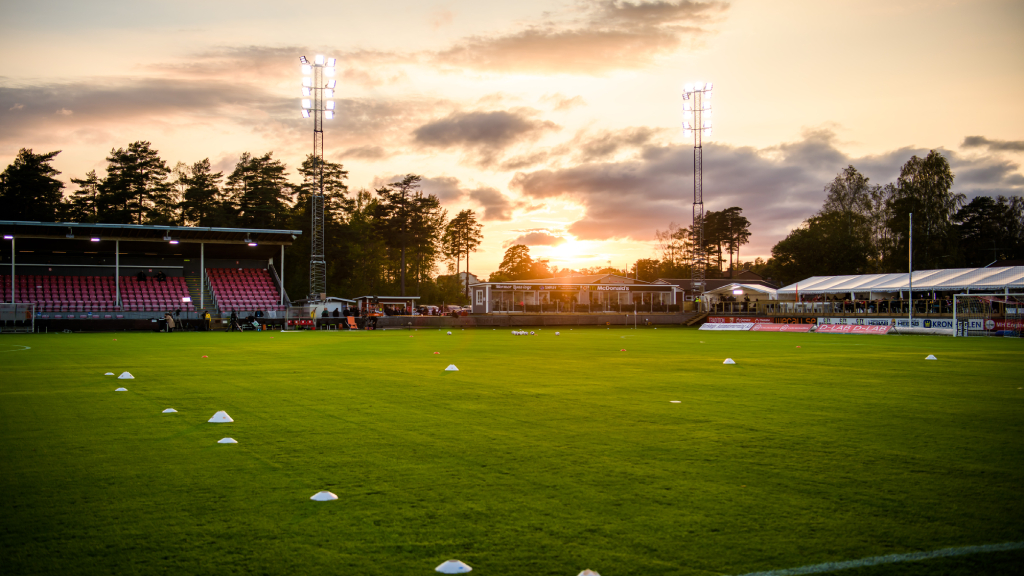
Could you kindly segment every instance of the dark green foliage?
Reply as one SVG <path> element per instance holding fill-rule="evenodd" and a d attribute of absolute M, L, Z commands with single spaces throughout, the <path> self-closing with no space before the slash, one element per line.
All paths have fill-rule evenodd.
<path fill-rule="evenodd" d="M 183 187 L 181 207 L 186 223 L 190 225 L 204 227 L 230 227 L 234 225 L 235 217 L 235 210 L 230 201 L 223 195 L 221 184 L 223 177 L 223 172 L 212 173 L 210 160 L 207 158 L 193 164 L 183 175 L 182 181 Z"/>
<path fill-rule="evenodd" d="M 165 224 L 171 219 L 168 213 L 170 187 L 166 180 L 171 171 L 148 141 L 137 141 L 124 148 L 112 149 L 108 159 L 107 175 L 98 185 L 97 218 L 99 222 L 122 224 L 143 224 L 158 223 Z"/>
<path fill-rule="evenodd" d="M 53 177 L 61 173 L 50 165 L 59 150 L 43 154 L 34 154 L 31 149 L 21 148 L 15 159 L 0 175 L 0 207 L 2 211 L 1 219 L 52 222 L 56 219 L 61 202 L 64 184 Z"/>
<path fill-rule="evenodd" d="M 283 228 L 286 221 L 290 201 L 293 191 L 286 178 L 286 166 L 281 162 L 272 158 L 272 151 L 258 157 L 247 152 L 242 154 L 232 174 L 227 177 L 226 190 L 238 211 L 236 222 L 238 227 L 268 229 Z"/>
<path fill-rule="evenodd" d="M 894 238 L 892 250 L 887 257 L 887 267 L 893 271 L 906 271 L 909 264 L 908 259 L 910 213 L 913 213 L 914 235 L 914 269 L 950 268 L 956 266 L 957 238 L 953 219 L 965 200 L 963 194 L 954 194 L 951 190 L 954 177 L 947 161 L 942 155 L 933 150 L 923 159 L 914 156 L 903 166 L 895 188 L 895 194 L 889 200 L 890 220 L 886 223 Z"/>
<path fill-rule="evenodd" d="M 689 329 L 576 329 L 545 327 L 532 337 L 513 337 L 505 330 L 327 333 L 141 333 L 7 336 L 0 400 L 0 572 L 7 574 L 430 574 L 444 559 L 461 558 L 479 574 L 571 576 L 588 567 L 606 575 L 732 575 L 891 554 L 1024 540 L 1024 466 L 1020 342 L 1005 339 L 700 332 Z M 893 565 L 836 574 L 1008 574 L 1020 567 L 1024 554 L 1014 552 Z M 308 500 L 319 489 L 337 493 L 339 501 L 323 503 Z M 216 410 L 228 411 L 234 424 L 206 423 Z M 124 370 L 137 378 L 124 382 L 102 374 Z M 239 445 L 218 445 L 222 437 L 234 437 Z"/>
<path fill-rule="evenodd" d="M 970 267 L 981 267 L 999 259 L 1024 259 L 1024 200 L 1019 197 L 1007 198 L 999 195 L 996 199 L 985 196 L 979 196 L 959 210 L 955 216 L 960 242 L 960 251 L 963 262 Z"/>
<path fill-rule="evenodd" d="M 862 237 L 847 235 L 846 228 L 849 216 L 834 212 L 828 212 L 811 218 L 772 248 L 772 271 L 778 281 L 785 285 L 813 276 L 857 274 L 867 272 L 869 247 Z M 860 226 L 861 215 L 853 215 L 855 225 Z"/>

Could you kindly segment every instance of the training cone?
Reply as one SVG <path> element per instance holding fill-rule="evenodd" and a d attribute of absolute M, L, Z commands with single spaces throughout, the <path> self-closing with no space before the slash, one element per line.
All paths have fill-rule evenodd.
<path fill-rule="evenodd" d="M 114 375 L 114 373 L 110 372 L 108 372 L 103 375 Z"/>
<path fill-rule="evenodd" d="M 439 352 L 434 352 L 433 354 L 437 355 L 441 354 Z"/>
<path fill-rule="evenodd" d="M 202 356 L 202 358 L 209 358 L 207 357 L 209 356 L 206 355 Z"/>
<path fill-rule="evenodd" d="M 929 360 L 937 360 L 937 359 L 934 355 L 930 354 L 924 359 Z"/>
<path fill-rule="evenodd" d="M 163 409 L 162 413 L 177 413 L 177 410 L 176 410 L 172 408 L 168 408 L 164 410 Z"/>
<path fill-rule="evenodd" d="M 229 423 L 234 421 L 226 412 L 222 410 L 215 413 L 207 422 L 214 423 Z"/>
<path fill-rule="evenodd" d="M 127 389 L 123 387 L 120 387 L 115 390 L 116 391 L 127 391 Z"/>
<path fill-rule="evenodd" d="M 619 351 L 624 352 L 626 351 L 626 349 L 622 349 Z"/>
<path fill-rule="evenodd" d="M 736 364 L 735 361 L 730 358 L 728 358 L 722 363 L 725 364 Z"/>
<path fill-rule="evenodd" d="M 238 442 L 232 438 L 228 437 L 226 437 L 218 441 L 219 444 L 237 444 Z"/>
<path fill-rule="evenodd" d="M 329 491 L 320 491 L 311 497 L 310 499 L 316 501 L 332 501 L 338 499 L 337 495 Z"/>
<path fill-rule="evenodd" d="M 118 375 L 118 379 L 134 379 L 134 376 L 130 373 L 126 371 L 119 376 Z"/>
<path fill-rule="evenodd" d="M 445 370 L 446 371 L 456 371 L 460 370 L 453 364 L 450 364 Z"/>
<path fill-rule="evenodd" d="M 448 574 L 456 574 L 469 572 L 473 568 L 458 560 L 448 560 L 437 566 L 435 570 L 438 572 Z"/>
<path fill-rule="evenodd" d="M 589 569 L 586 569 L 581 572 L 578 576 L 599 576 L 601 575 L 597 572 Z"/>

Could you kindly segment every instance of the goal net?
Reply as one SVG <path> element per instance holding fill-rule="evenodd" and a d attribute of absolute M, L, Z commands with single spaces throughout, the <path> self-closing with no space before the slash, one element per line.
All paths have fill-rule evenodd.
<path fill-rule="evenodd" d="M 954 335 L 959 337 L 974 336 L 989 336 L 1022 337 L 1022 322 L 1024 318 L 1024 294 L 959 294 L 954 296 Z"/>
<path fill-rule="evenodd" d="M 2 303 L 0 306 L 0 332 L 34 332 L 34 324 L 36 303 Z"/>

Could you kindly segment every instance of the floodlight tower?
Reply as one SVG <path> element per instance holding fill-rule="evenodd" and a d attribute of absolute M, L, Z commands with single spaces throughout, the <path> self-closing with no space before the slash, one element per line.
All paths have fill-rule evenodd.
<path fill-rule="evenodd" d="M 322 294 L 326 293 L 326 275 L 324 213 L 324 194 L 323 119 L 333 119 L 335 112 L 335 101 L 326 99 L 333 98 L 337 80 L 332 78 L 335 74 L 336 58 L 326 58 L 322 55 L 316 55 L 311 64 L 304 55 L 300 57 L 302 73 L 302 116 L 306 118 L 313 117 L 314 121 L 313 143 L 314 173 L 313 189 L 311 195 L 311 255 L 310 262 L 309 299 L 313 302 L 319 302 Z M 329 78 L 325 82 L 324 75 Z"/>
<path fill-rule="evenodd" d="M 712 136 L 712 121 L 711 100 L 713 84 L 709 82 L 685 83 L 683 97 L 683 122 L 684 136 L 694 135 L 694 195 L 692 211 L 693 215 L 693 224 L 691 230 L 691 239 L 694 245 L 694 255 L 691 267 L 691 288 L 696 296 L 704 293 L 706 286 L 706 276 L 707 256 L 704 245 L 704 209 L 702 195 L 702 136 Z"/>

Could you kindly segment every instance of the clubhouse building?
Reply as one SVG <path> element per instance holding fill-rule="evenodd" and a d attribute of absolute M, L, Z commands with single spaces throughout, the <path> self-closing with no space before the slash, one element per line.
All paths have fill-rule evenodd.
<path fill-rule="evenodd" d="M 652 283 L 612 274 L 598 274 L 506 282 L 478 282 L 470 285 L 473 314 L 535 313 L 539 312 L 578 313 L 618 312 L 626 311 L 673 312 L 679 311 L 682 291 L 677 285 Z"/>

